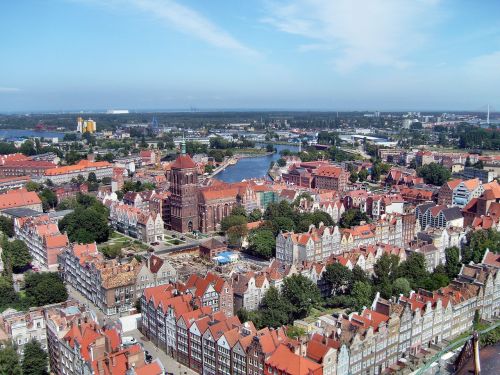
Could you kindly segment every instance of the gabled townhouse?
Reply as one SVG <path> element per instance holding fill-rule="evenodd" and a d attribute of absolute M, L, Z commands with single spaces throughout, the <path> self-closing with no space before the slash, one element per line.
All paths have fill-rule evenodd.
<path fill-rule="evenodd" d="M 113 228 L 120 232 L 135 238 L 137 238 L 144 242 L 149 243 L 164 240 L 164 224 L 161 213 L 157 212 L 152 212 L 124 204 L 112 203 L 110 207 L 110 220 Z"/>
<path fill-rule="evenodd" d="M 33 264 L 39 267 L 50 270 L 56 270 L 58 265 L 58 255 L 65 249 L 69 242 L 67 235 L 60 233 L 57 223 L 57 219 L 51 218 L 47 215 L 41 215 L 36 217 L 20 217 L 14 219 L 14 231 L 16 238 L 25 242 L 33 259 Z"/>
<path fill-rule="evenodd" d="M 257 310 L 265 294 L 270 287 L 270 283 L 265 274 L 263 273 L 248 272 L 244 274 L 237 273 L 232 276 L 232 286 L 234 297 L 234 311 L 235 313 L 242 308 L 248 311 Z"/>
<path fill-rule="evenodd" d="M 205 306 L 211 307 L 214 312 L 221 311 L 225 313 L 229 317 L 233 315 L 233 290 L 230 282 L 221 277 L 211 273 L 209 273 L 204 277 L 195 274 L 191 275 L 185 284 L 177 283 L 177 287 L 180 291 L 192 294 L 200 307 Z"/>
<path fill-rule="evenodd" d="M 343 201 L 339 199 L 333 200 L 326 200 L 318 202 L 314 202 L 311 207 L 311 213 L 317 210 L 328 213 L 336 223 L 339 221 L 345 211 L 345 207 Z"/>
<path fill-rule="evenodd" d="M 349 352 L 345 344 L 343 344 L 338 340 L 332 339 L 317 333 L 313 333 L 307 345 L 306 357 L 311 360 L 321 365 L 322 365 L 324 375 L 347 375 L 349 372 Z"/>

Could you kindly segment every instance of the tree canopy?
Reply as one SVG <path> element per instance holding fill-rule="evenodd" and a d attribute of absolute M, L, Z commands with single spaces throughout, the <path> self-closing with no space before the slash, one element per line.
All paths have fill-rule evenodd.
<path fill-rule="evenodd" d="M 33 305 L 38 306 L 62 302 L 68 298 L 68 294 L 66 288 L 58 274 L 49 272 L 36 273 L 30 272 L 25 275 L 25 287 L 26 297 L 32 300 Z"/>
<path fill-rule="evenodd" d="M 423 166 L 417 169 L 418 176 L 424 179 L 425 183 L 434 185 L 438 186 L 442 186 L 446 182 L 448 181 L 451 176 L 451 171 L 447 168 L 437 163 L 431 163 Z"/>
<path fill-rule="evenodd" d="M 24 354 L 22 362 L 22 371 L 23 375 L 48 375 L 48 357 L 46 352 L 42 348 L 40 343 L 34 339 L 27 343 L 24 348 Z"/>

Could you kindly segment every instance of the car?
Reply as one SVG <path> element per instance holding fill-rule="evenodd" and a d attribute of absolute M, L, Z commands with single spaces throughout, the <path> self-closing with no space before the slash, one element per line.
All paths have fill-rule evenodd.
<path fill-rule="evenodd" d="M 180 240 L 184 241 L 185 239 L 185 237 L 181 237 Z"/>
<path fill-rule="evenodd" d="M 156 246 L 160 244 L 159 242 L 152 242 L 151 244 L 152 246 Z"/>
<path fill-rule="evenodd" d="M 177 235 L 176 234 L 172 234 L 171 237 L 173 238 L 177 238 Z"/>
<path fill-rule="evenodd" d="M 130 336 L 123 336 L 122 339 L 122 345 L 125 346 L 133 345 L 137 344 L 137 340 L 134 337 Z"/>
<path fill-rule="evenodd" d="M 153 359 L 152 355 L 149 354 L 145 354 L 145 360 L 147 363 L 151 363 Z"/>

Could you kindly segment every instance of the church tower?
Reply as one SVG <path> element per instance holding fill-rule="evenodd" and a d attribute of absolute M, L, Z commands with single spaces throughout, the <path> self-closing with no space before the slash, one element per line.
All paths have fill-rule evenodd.
<path fill-rule="evenodd" d="M 170 198 L 171 214 L 171 229 L 183 233 L 199 229 L 198 220 L 198 192 L 199 188 L 198 179 L 198 173 L 196 165 L 190 156 L 186 154 L 184 141 L 182 147 L 182 152 L 171 166 L 170 181 L 170 190 L 171 194 Z"/>

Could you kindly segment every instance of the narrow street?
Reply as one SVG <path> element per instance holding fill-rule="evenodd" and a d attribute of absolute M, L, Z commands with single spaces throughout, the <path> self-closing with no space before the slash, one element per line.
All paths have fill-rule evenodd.
<path fill-rule="evenodd" d="M 176 375 L 196 375 L 197 373 L 176 361 L 171 357 L 154 345 L 152 342 L 145 338 L 139 330 L 128 331 L 124 336 L 131 336 L 135 338 L 138 342 L 142 344 L 143 348 L 149 352 L 153 359 L 159 358 L 165 369 L 165 373 L 170 373 Z"/>

